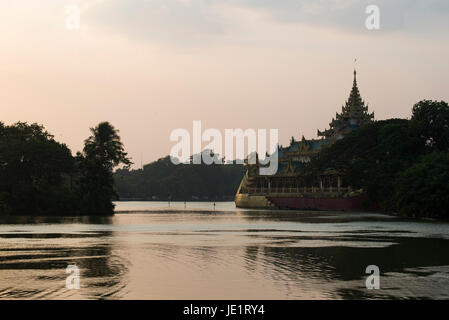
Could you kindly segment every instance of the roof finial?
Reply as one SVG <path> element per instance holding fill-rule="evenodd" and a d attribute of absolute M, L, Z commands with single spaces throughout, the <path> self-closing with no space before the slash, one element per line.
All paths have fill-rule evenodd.
<path fill-rule="evenodd" d="M 355 87 L 357 83 L 356 80 L 356 66 L 357 58 L 355 58 L 354 61 L 354 82 L 353 80 L 354 85 Z"/>

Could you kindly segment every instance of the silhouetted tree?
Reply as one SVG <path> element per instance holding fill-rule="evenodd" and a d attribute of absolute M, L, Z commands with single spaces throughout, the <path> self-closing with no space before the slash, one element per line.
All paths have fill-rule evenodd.
<path fill-rule="evenodd" d="M 133 198 L 144 198 L 149 199 L 153 196 L 163 199 L 167 199 L 168 195 L 171 195 L 173 200 L 189 200 L 197 198 L 204 199 L 215 199 L 215 197 L 233 197 L 245 172 L 245 168 L 243 165 L 231 164 L 182 164 L 174 165 L 171 161 L 169 156 L 167 156 L 144 166 L 144 169 L 132 170 L 121 169 L 116 171 L 114 178 L 118 194 L 122 197 Z"/>
<path fill-rule="evenodd" d="M 422 100 L 413 106 L 411 122 L 411 127 L 414 133 L 418 135 L 431 153 L 436 150 L 443 151 L 449 151 L 449 105 L 444 101 L 440 101 Z"/>
<path fill-rule="evenodd" d="M 419 217 L 430 217 L 449 218 L 449 153 L 445 152 L 434 152 L 420 158 L 413 166 L 400 173 L 395 185 L 395 201 L 398 211 L 405 215 Z"/>
<path fill-rule="evenodd" d="M 113 175 L 112 171 L 114 167 L 123 164 L 127 167 L 132 163 L 127 156 L 117 131 L 109 122 L 103 122 L 94 128 L 90 129 L 92 134 L 89 138 L 85 140 L 85 145 L 82 153 L 77 153 L 77 162 L 80 175 L 78 182 L 78 188 L 79 196 L 82 200 L 81 203 L 82 213 L 89 214 L 113 214 L 114 207 L 112 201 L 113 197 L 116 196 L 113 184 Z"/>
<path fill-rule="evenodd" d="M 74 199 L 70 189 L 70 178 L 74 170 L 74 161 L 70 151 L 65 144 L 58 143 L 41 125 L 18 122 L 10 126 L 0 125 L 0 213 L 5 213 L 19 215 L 49 215 L 74 213 Z"/>

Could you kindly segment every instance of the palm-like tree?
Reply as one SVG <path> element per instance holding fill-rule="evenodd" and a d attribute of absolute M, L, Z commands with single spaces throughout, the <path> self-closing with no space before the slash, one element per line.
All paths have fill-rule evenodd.
<path fill-rule="evenodd" d="M 120 132 L 112 126 L 109 122 L 103 122 L 93 128 L 89 128 L 92 134 L 89 138 L 85 140 L 85 145 L 83 150 L 84 156 L 98 163 L 99 162 L 110 170 L 121 163 L 128 167 L 132 164 L 126 153 L 122 143 L 118 134 Z"/>
<path fill-rule="evenodd" d="M 112 172 L 114 167 L 123 164 L 128 167 L 132 164 L 125 151 L 117 131 L 109 122 L 103 122 L 91 129 L 92 134 L 85 142 L 83 153 L 78 153 L 77 157 L 81 176 L 79 180 L 79 194 L 82 200 L 82 206 L 83 214 L 113 214 L 114 205 L 112 203 L 112 199 L 116 196 Z"/>

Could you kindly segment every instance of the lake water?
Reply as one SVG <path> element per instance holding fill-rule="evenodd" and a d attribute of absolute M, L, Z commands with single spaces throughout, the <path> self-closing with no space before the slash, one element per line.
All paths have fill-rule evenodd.
<path fill-rule="evenodd" d="M 20 217 L 0 219 L 0 299 L 45 299 L 383 299 L 388 298 L 401 299 L 418 298 L 449 299 L 449 223 L 406 220 L 380 214 L 302 211 L 265 211 L 236 209 L 232 202 L 213 203 L 153 202 L 118 202 L 116 210 L 122 212 L 107 218 Z M 368 290 L 365 285 L 367 265 L 377 265 L 380 270 L 380 289 Z M 80 270 L 80 289 L 66 289 L 66 267 L 75 264 Z"/>

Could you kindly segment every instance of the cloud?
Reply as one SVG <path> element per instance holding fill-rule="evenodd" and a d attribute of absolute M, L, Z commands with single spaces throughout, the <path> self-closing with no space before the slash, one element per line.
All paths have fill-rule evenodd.
<path fill-rule="evenodd" d="M 215 8 L 213 1 L 203 0 L 103 0 L 90 7 L 83 11 L 83 19 L 93 25 L 101 27 L 113 32 L 126 33 L 127 36 L 133 36 L 144 37 L 164 41 L 175 41 L 179 42 L 188 41 L 203 41 L 205 36 L 210 35 L 215 35 L 224 33 L 226 29 L 226 22 Z"/>
<path fill-rule="evenodd" d="M 380 7 L 381 32 L 428 33 L 446 34 L 449 26 L 449 1 L 445 0 L 264 0 L 100 0 L 92 1 L 84 0 L 85 4 L 90 4 L 83 12 L 83 19 L 91 24 L 109 31 L 161 41 L 192 42 L 206 42 L 212 38 L 238 30 L 235 25 L 236 21 L 230 14 L 234 11 L 229 9 L 243 9 L 257 13 L 275 23 L 284 24 L 302 24 L 337 30 L 345 32 L 365 32 L 366 6 L 374 4 Z"/>
<path fill-rule="evenodd" d="M 283 23 L 300 23 L 345 30 L 351 32 L 365 32 L 365 20 L 367 16 L 365 10 L 368 5 L 376 5 L 380 8 L 381 27 L 384 31 L 423 32 L 431 31 L 438 32 L 446 32 L 449 25 L 449 1 L 445 0 L 285 0 L 281 1 L 271 0 L 231 0 L 236 5 L 243 5 L 267 12 L 277 21 Z"/>

